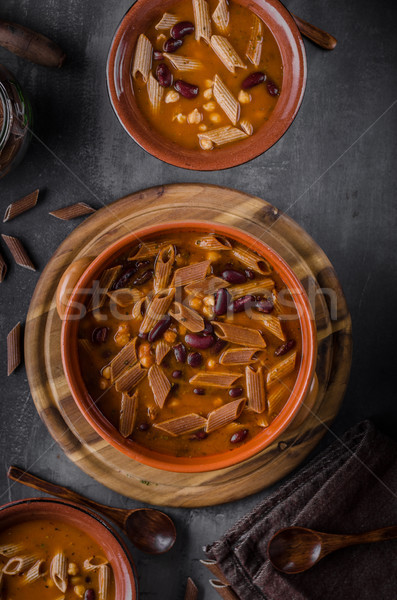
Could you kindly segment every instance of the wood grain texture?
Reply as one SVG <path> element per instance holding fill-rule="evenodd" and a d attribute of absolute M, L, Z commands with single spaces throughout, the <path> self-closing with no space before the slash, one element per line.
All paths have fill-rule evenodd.
<path fill-rule="evenodd" d="M 349 377 L 351 357 L 351 326 L 350 317 L 338 279 L 327 257 L 308 235 L 292 220 L 264 201 L 235 190 L 199 184 L 179 184 L 152 188 L 127 196 L 92 215 L 63 242 L 47 265 L 40 279 L 31 302 L 26 325 L 25 360 L 31 391 L 37 410 L 54 438 L 73 462 L 103 484 L 120 493 L 144 502 L 173 506 L 206 506 L 242 498 L 276 482 L 298 465 L 316 445 L 338 412 Z M 101 438 L 84 419 L 71 396 L 63 372 L 60 353 L 61 322 L 56 311 L 56 287 L 64 271 L 71 262 L 86 256 L 95 256 L 116 239 L 138 228 L 154 223 L 182 220 L 187 216 L 191 219 L 211 221 L 237 226 L 268 243 L 288 262 L 309 293 L 318 328 L 317 394 L 312 394 L 303 412 L 279 440 L 259 454 L 239 465 L 210 473 L 182 474 L 165 472 L 142 465 L 121 454 Z M 337 302 L 320 291 L 320 287 L 332 290 Z M 330 318 L 330 309 L 335 314 Z"/>

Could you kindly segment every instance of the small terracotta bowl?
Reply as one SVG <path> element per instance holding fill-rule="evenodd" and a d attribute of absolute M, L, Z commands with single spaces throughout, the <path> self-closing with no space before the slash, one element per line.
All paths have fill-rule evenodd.
<path fill-rule="evenodd" d="M 138 0 L 125 15 L 114 36 L 109 53 L 107 67 L 107 80 L 110 99 L 115 112 L 124 128 L 139 145 L 151 154 L 165 162 L 176 166 L 194 170 L 217 170 L 232 167 L 246 162 L 258 156 L 267 150 L 282 137 L 295 118 L 303 98 L 307 75 L 304 45 L 298 29 L 290 13 L 278 0 L 232 0 L 252 10 L 264 21 L 271 31 L 279 46 L 283 65 L 283 84 L 279 99 L 268 121 L 253 135 L 239 142 L 225 145 L 211 152 L 184 148 L 164 137 L 153 129 L 141 113 L 137 105 L 131 79 L 131 72 L 134 50 L 138 36 L 166 11 L 171 11 L 177 0 Z"/>
<path fill-rule="evenodd" d="M 236 464 L 253 456 L 269 445 L 291 424 L 309 393 L 314 376 L 316 360 L 316 328 L 308 298 L 300 282 L 291 269 L 278 254 L 267 245 L 243 231 L 233 227 L 216 223 L 191 221 L 182 221 L 175 223 L 166 223 L 141 229 L 118 240 L 101 253 L 84 271 L 72 293 L 67 304 L 62 329 L 61 348 L 64 371 L 73 397 L 86 419 L 99 434 L 113 446 L 134 460 L 159 469 L 177 472 L 201 472 L 221 469 Z M 289 290 L 297 308 L 300 321 L 302 337 L 302 358 L 297 380 L 286 405 L 270 426 L 243 445 L 233 450 L 214 455 L 199 457 L 176 457 L 159 453 L 143 447 L 128 439 L 124 439 L 114 426 L 109 422 L 99 410 L 87 390 L 82 377 L 79 363 L 77 341 L 79 321 L 76 317 L 75 308 L 84 304 L 93 281 L 98 279 L 101 273 L 122 254 L 139 241 L 152 239 L 161 234 L 176 235 L 184 230 L 193 231 L 203 234 L 210 231 L 225 236 L 251 248 L 265 258 L 280 276 Z"/>
<path fill-rule="evenodd" d="M 138 600 L 138 586 L 135 566 L 127 548 L 121 538 L 115 530 L 97 514 L 90 510 L 77 504 L 68 501 L 45 498 L 31 498 L 13 502 L 0 507 L 0 530 L 4 530 L 17 524 L 38 519 L 54 519 L 76 527 L 92 538 L 103 550 L 112 568 L 115 582 L 115 600 Z"/>

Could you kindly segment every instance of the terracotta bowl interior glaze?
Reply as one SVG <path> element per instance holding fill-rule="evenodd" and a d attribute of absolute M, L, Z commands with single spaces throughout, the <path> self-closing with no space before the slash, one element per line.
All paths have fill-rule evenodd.
<path fill-rule="evenodd" d="M 307 75 L 304 45 L 298 29 L 290 13 L 278 0 L 232 0 L 246 7 L 259 16 L 270 29 L 279 46 L 283 65 L 283 83 L 279 99 L 269 119 L 254 135 L 236 143 L 227 144 L 210 152 L 199 149 L 186 149 L 167 139 L 155 131 L 142 115 L 135 100 L 131 77 L 131 70 L 136 42 L 139 35 L 166 11 L 172 11 L 176 4 L 176 0 L 164 0 L 160 3 L 156 0 L 138 0 L 125 15 L 114 36 L 108 56 L 107 73 L 108 90 L 112 105 L 123 127 L 138 144 L 152 155 L 172 165 L 195 170 L 219 170 L 242 164 L 262 154 L 281 138 L 293 121 L 298 111 L 303 98 Z"/>
<path fill-rule="evenodd" d="M 87 420 L 98 433 L 113 446 L 133 459 L 156 468 L 178 472 L 202 472 L 224 468 L 238 463 L 256 454 L 273 442 L 293 420 L 305 399 L 314 375 L 316 355 L 316 337 L 315 324 L 307 296 L 300 282 L 283 259 L 264 243 L 236 228 L 208 222 L 195 222 L 183 221 L 148 227 L 126 236 L 116 242 L 99 255 L 84 272 L 70 298 L 62 328 L 62 359 L 66 377 L 74 399 Z M 162 234 L 176 235 L 183 230 L 196 231 L 201 234 L 211 231 L 224 235 L 249 247 L 264 257 L 276 270 L 288 288 L 293 298 L 299 314 L 302 336 L 302 358 L 299 373 L 290 397 L 282 411 L 267 428 L 239 448 L 219 454 L 200 457 L 175 457 L 158 453 L 138 445 L 131 440 L 123 438 L 117 430 L 98 409 L 87 390 L 82 377 L 78 357 L 77 338 L 79 321 L 73 317 L 75 303 L 84 303 L 87 295 L 80 290 L 89 289 L 95 279 L 119 256 L 143 239 L 150 239 Z"/>
<path fill-rule="evenodd" d="M 92 538 L 103 550 L 112 568 L 115 580 L 116 600 L 138 600 L 138 589 L 137 578 L 134 564 L 127 548 L 117 532 L 97 514 L 77 504 L 61 500 L 42 498 L 32 498 L 14 502 L 0 507 L 0 530 L 28 521 L 39 519 L 54 519 L 73 526 L 81 530 Z"/>

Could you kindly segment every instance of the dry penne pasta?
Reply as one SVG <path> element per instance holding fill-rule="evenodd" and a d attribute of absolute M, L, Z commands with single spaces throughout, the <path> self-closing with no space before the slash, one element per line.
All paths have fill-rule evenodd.
<path fill-rule="evenodd" d="M 58 552 L 53 558 L 51 562 L 50 569 L 50 574 L 51 578 L 56 586 L 61 592 L 65 593 L 67 589 L 68 584 L 67 565 L 67 560 L 65 554 L 62 552 Z"/>
<path fill-rule="evenodd" d="M 240 245 L 236 245 L 232 251 L 233 255 L 245 265 L 249 268 L 263 275 L 269 275 L 271 271 L 270 267 L 266 260 L 262 257 L 261 257 Z"/>
<path fill-rule="evenodd" d="M 246 138 L 247 134 L 240 129 L 236 127 L 230 126 L 226 126 L 211 130 L 198 134 L 199 140 L 208 140 L 219 146 L 237 140 Z"/>
<path fill-rule="evenodd" d="M 38 559 L 35 563 L 27 572 L 24 579 L 24 583 L 29 584 L 37 580 L 46 575 L 47 572 L 45 560 L 43 559 Z"/>
<path fill-rule="evenodd" d="M 37 560 L 37 556 L 32 554 L 28 555 L 15 556 L 9 559 L 9 560 L 4 566 L 2 572 L 6 575 L 16 575 L 24 572 L 28 570 Z"/>
<path fill-rule="evenodd" d="M 20 266 L 26 268 L 30 270 L 35 271 L 36 269 L 25 248 L 22 243 L 18 238 L 8 235 L 2 234 L 2 237 L 14 259 L 15 262 Z"/>
<path fill-rule="evenodd" d="M 206 432 L 209 433 L 226 425 L 236 420 L 240 415 L 244 408 L 246 403 L 246 399 L 244 398 L 230 402 L 219 408 L 211 412 L 208 416 L 206 428 Z"/>
<path fill-rule="evenodd" d="M 38 198 L 39 193 L 39 189 L 36 189 L 35 191 L 24 197 L 10 204 L 6 209 L 3 220 L 3 223 L 7 222 L 13 219 L 27 211 L 36 206 Z"/>
<path fill-rule="evenodd" d="M 140 300 L 144 296 L 142 292 L 136 288 L 122 288 L 117 290 L 107 292 L 107 294 L 111 300 L 119 306 L 123 308 L 134 304 Z"/>
<path fill-rule="evenodd" d="M 243 346 L 249 346 L 257 348 L 266 348 L 266 342 L 258 330 L 240 326 L 229 323 L 212 321 L 213 326 L 216 334 L 219 338 Z"/>
<path fill-rule="evenodd" d="M 89 558 L 84 561 L 83 566 L 85 571 L 93 571 L 98 570 L 101 566 L 106 565 L 108 565 L 109 561 L 108 560 L 105 556 L 100 556 L 96 555 Z"/>
<path fill-rule="evenodd" d="M 118 354 L 114 357 L 110 363 L 110 378 L 112 383 L 119 377 L 121 376 L 124 371 L 132 366 L 136 363 L 138 359 L 137 354 L 137 337 L 135 337 L 122 348 Z"/>
<path fill-rule="evenodd" d="M 98 574 L 99 600 L 108 600 L 110 583 L 110 579 L 111 571 L 109 565 L 101 565 Z"/>
<path fill-rule="evenodd" d="M 156 78 L 150 72 L 147 84 L 147 89 L 148 93 L 149 101 L 152 107 L 153 112 L 158 113 L 160 108 L 161 101 L 164 93 L 164 87 L 160 85 Z"/>
<path fill-rule="evenodd" d="M 136 391 L 132 396 L 126 392 L 122 394 L 119 422 L 119 430 L 122 436 L 126 438 L 132 434 L 135 424 L 137 415 L 138 403 L 138 392 Z"/>
<path fill-rule="evenodd" d="M 201 262 L 182 267 L 176 270 L 172 282 L 172 287 L 178 287 L 185 286 L 190 284 L 198 282 L 204 279 L 210 266 L 211 262 L 210 260 L 206 260 Z"/>
<path fill-rule="evenodd" d="M 83 202 L 80 202 L 49 212 L 50 215 L 55 217 L 61 220 L 70 220 L 96 212 L 96 209 Z"/>
<path fill-rule="evenodd" d="M 217 73 L 214 80 L 213 93 L 215 99 L 219 105 L 234 125 L 236 125 L 238 121 L 240 113 L 240 104 L 219 76 Z"/>
<path fill-rule="evenodd" d="M 121 265 L 105 270 L 100 277 L 98 281 L 94 282 L 91 299 L 87 307 L 87 311 L 94 311 L 102 307 L 106 300 L 108 291 L 109 291 L 119 275 L 122 269 Z"/>
<path fill-rule="evenodd" d="M 187 583 L 185 593 L 184 600 L 198 600 L 198 589 L 193 580 L 189 577 L 187 581 Z"/>
<path fill-rule="evenodd" d="M 161 248 L 172 244 L 173 245 L 176 243 L 175 240 L 168 240 L 160 242 L 143 242 L 137 246 L 134 247 L 128 256 L 128 260 L 141 260 L 150 258 L 156 256 Z"/>
<path fill-rule="evenodd" d="M 159 365 L 161 364 L 163 360 L 170 350 L 171 348 L 172 347 L 163 340 L 159 340 L 157 344 L 156 343 L 155 354 L 156 364 Z"/>
<path fill-rule="evenodd" d="M 148 38 L 144 34 L 140 34 L 136 47 L 135 52 L 132 73 L 134 79 L 136 78 L 138 73 L 142 76 L 144 82 L 147 82 L 148 79 L 152 61 L 152 52 L 153 50 L 152 45 Z"/>
<path fill-rule="evenodd" d="M 257 413 L 262 413 L 266 408 L 266 396 L 263 372 L 262 366 L 255 370 L 251 366 L 247 366 L 245 370 L 246 378 L 246 386 L 247 392 L 248 408 Z"/>
<path fill-rule="evenodd" d="M 173 268 L 175 257 L 175 246 L 171 244 L 160 249 L 155 262 L 154 279 L 153 288 L 155 292 L 157 292 L 167 287 L 171 273 Z"/>
<path fill-rule="evenodd" d="M 239 364 L 237 365 L 253 363 L 256 359 L 253 358 L 257 351 L 257 348 L 229 348 L 222 353 L 219 359 L 219 364 L 230 365 Z"/>
<path fill-rule="evenodd" d="M 285 377 L 289 374 L 294 371 L 296 359 L 296 352 L 293 352 L 270 369 L 268 370 L 266 380 L 267 386 L 271 385 Z"/>
<path fill-rule="evenodd" d="M 115 387 L 116 391 L 128 393 L 131 394 L 134 388 L 147 374 L 147 370 L 142 368 L 141 363 L 137 363 L 128 369 L 117 379 L 115 383 Z"/>
<path fill-rule="evenodd" d="M 139 331 L 140 334 L 148 333 L 160 319 L 166 315 L 174 297 L 175 293 L 175 289 L 173 287 L 161 291 L 156 294 L 155 295 L 150 302 L 146 310 L 145 315 L 141 324 Z"/>
<path fill-rule="evenodd" d="M 259 66 L 261 59 L 263 40 L 263 25 L 261 20 L 254 14 L 252 16 L 253 21 L 251 30 L 251 34 L 249 40 L 247 48 L 246 53 L 247 58 L 257 67 Z"/>
<path fill-rule="evenodd" d="M 5 545 L 0 545 L 0 555 L 6 557 L 10 558 L 15 556 L 23 550 L 23 545 L 21 544 L 3 544 Z"/>
<path fill-rule="evenodd" d="M 231 250 L 232 247 L 230 242 L 224 237 L 216 234 L 212 234 L 207 236 L 199 238 L 195 241 L 195 245 L 199 246 L 201 248 L 209 250 L 220 251 L 227 250 Z"/>
<path fill-rule="evenodd" d="M 222 62 L 230 72 L 235 73 L 236 67 L 246 69 L 247 67 L 244 63 L 227 38 L 223 36 L 219 35 L 212 35 L 210 40 L 210 44 L 215 53 Z"/>
<path fill-rule="evenodd" d="M 204 39 L 209 45 L 211 36 L 211 21 L 209 8 L 208 3 L 204 0 L 193 0 L 193 8 L 195 24 L 195 36 L 196 40 Z"/>
<path fill-rule="evenodd" d="M 162 369 L 159 365 L 156 364 L 149 368 L 148 376 L 149 384 L 153 394 L 154 399 L 156 403 L 161 410 L 163 408 L 168 395 L 171 389 L 171 384 Z"/>
<path fill-rule="evenodd" d="M 275 336 L 282 341 L 286 341 L 286 337 L 283 331 L 280 320 L 275 316 L 268 314 L 258 313 L 256 312 L 253 318 L 260 321 L 262 325 L 266 328 L 268 332 Z"/>
<path fill-rule="evenodd" d="M 201 332 L 204 328 L 204 319 L 199 313 L 192 309 L 176 301 L 172 306 L 172 307 L 169 311 L 169 313 L 173 318 L 186 327 L 189 331 L 196 332 Z"/>
<path fill-rule="evenodd" d="M 209 387 L 220 388 L 229 388 L 241 377 L 241 373 L 223 373 L 218 371 L 216 372 L 200 372 L 195 375 L 189 379 L 189 383 L 195 386 Z"/>
<path fill-rule="evenodd" d="M 155 424 L 154 427 L 163 431 L 175 437 L 181 435 L 194 432 L 204 428 L 207 422 L 205 418 L 197 414 L 193 413 L 186 415 Z"/>
<path fill-rule="evenodd" d="M 21 326 L 19 321 L 7 335 L 7 376 L 11 375 L 14 371 L 20 364 L 22 359 L 21 354 Z"/>
<path fill-rule="evenodd" d="M 7 264 L 0 251 L 0 283 L 3 282 L 6 276 L 7 270 Z"/>
<path fill-rule="evenodd" d="M 199 60 L 192 58 L 175 54 L 163 52 L 163 56 L 167 58 L 175 69 L 181 71 L 194 71 L 202 68 L 203 64 Z"/>
<path fill-rule="evenodd" d="M 229 19 L 230 17 L 227 2 L 226 0 L 220 0 L 215 10 L 212 15 L 212 19 L 220 31 L 220 32 L 224 34 L 228 31 Z"/>
<path fill-rule="evenodd" d="M 228 291 L 233 301 L 243 296 L 253 294 L 255 293 L 256 295 L 265 293 L 267 295 L 274 285 L 274 281 L 269 278 L 263 278 L 265 279 L 249 281 L 245 283 L 229 286 Z"/>
<path fill-rule="evenodd" d="M 188 285 L 184 287 L 184 291 L 188 294 L 203 297 L 209 295 L 213 295 L 217 291 L 222 288 L 228 287 L 230 284 L 222 278 L 211 275 L 210 276 L 202 280 Z"/>
<path fill-rule="evenodd" d="M 267 395 L 268 413 L 272 419 L 279 414 L 279 413 L 285 405 L 288 398 L 290 394 L 289 388 L 283 384 L 273 385 Z"/>

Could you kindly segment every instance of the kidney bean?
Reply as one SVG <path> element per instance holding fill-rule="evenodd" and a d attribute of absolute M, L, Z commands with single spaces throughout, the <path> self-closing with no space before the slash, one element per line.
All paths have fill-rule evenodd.
<path fill-rule="evenodd" d="M 208 437 L 208 433 L 202 430 L 201 430 L 190 436 L 190 439 L 191 441 L 198 440 L 198 441 L 206 439 Z"/>
<path fill-rule="evenodd" d="M 285 354 L 290 350 L 295 347 L 296 342 L 292 339 L 291 339 L 286 342 L 277 348 L 274 352 L 275 356 L 281 356 Z"/>
<path fill-rule="evenodd" d="M 91 589 L 86 589 L 85 591 L 83 600 L 96 600 L 96 595 L 94 590 L 90 588 Z"/>
<path fill-rule="evenodd" d="M 235 284 L 245 283 L 247 279 L 245 274 L 241 272 L 234 269 L 226 269 L 228 270 L 224 270 L 221 274 L 221 277 L 225 280 L 230 283 Z"/>
<path fill-rule="evenodd" d="M 95 328 L 92 333 L 92 342 L 96 344 L 98 344 L 105 343 L 107 339 L 109 331 L 109 327 L 102 327 L 98 328 Z"/>
<path fill-rule="evenodd" d="M 132 285 L 137 286 L 142 285 L 148 281 L 153 277 L 153 271 L 152 269 L 148 269 L 135 278 Z"/>
<path fill-rule="evenodd" d="M 271 313 L 273 311 L 274 307 L 273 303 L 271 299 L 264 299 L 256 302 L 255 307 L 258 311 L 267 314 Z"/>
<path fill-rule="evenodd" d="M 152 262 L 148 259 L 144 260 L 143 259 L 135 262 L 135 266 L 138 268 L 149 265 Z"/>
<path fill-rule="evenodd" d="M 154 342 L 155 341 L 168 329 L 171 324 L 172 320 L 170 316 L 171 315 L 166 315 L 155 325 L 149 333 L 148 337 L 148 341 L 150 342 Z"/>
<path fill-rule="evenodd" d="M 184 40 L 180 39 L 169 38 L 165 43 L 164 41 L 163 50 L 168 53 L 172 53 L 182 46 Z"/>
<path fill-rule="evenodd" d="M 141 431 L 146 431 L 150 428 L 150 424 L 146 422 L 141 422 L 143 423 L 139 424 L 138 429 Z"/>
<path fill-rule="evenodd" d="M 231 388 L 228 393 L 232 398 L 237 398 L 241 396 L 243 392 L 243 388 L 241 387 L 234 387 L 236 388 Z"/>
<path fill-rule="evenodd" d="M 182 80 L 176 80 L 174 84 L 174 89 L 178 92 L 184 97 L 188 99 L 192 99 L 196 97 L 198 95 L 199 91 L 199 87 L 195 85 L 186 82 Z"/>
<path fill-rule="evenodd" d="M 180 343 L 173 347 L 175 357 L 177 361 L 181 363 L 185 363 L 187 358 L 187 351 L 185 346 L 181 343 Z"/>
<path fill-rule="evenodd" d="M 213 335 L 206 335 L 201 337 L 199 334 L 190 333 L 185 335 L 185 342 L 190 346 L 197 349 L 206 349 L 211 347 L 215 343 L 215 339 Z"/>
<path fill-rule="evenodd" d="M 236 444 L 237 443 L 241 443 L 246 437 L 248 433 L 248 430 L 246 429 L 241 429 L 233 434 L 230 439 L 230 443 Z"/>
<path fill-rule="evenodd" d="M 180 370 L 174 370 L 172 373 L 172 377 L 175 379 L 177 379 L 181 377 L 182 375 L 182 371 Z"/>
<path fill-rule="evenodd" d="M 224 349 L 227 344 L 226 340 L 218 339 L 215 343 L 213 347 L 211 349 L 211 353 L 214 354 L 218 354 Z"/>
<path fill-rule="evenodd" d="M 153 59 L 156 61 L 165 59 L 164 58 L 164 56 L 162 52 L 160 51 L 155 50 L 153 53 Z"/>
<path fill-rule="evenodd" d="M 171 86 L 173 81 L 173 76 L 170 70 L 166 64 L 162 63 L 160 63 L 156 68 L 156 77 L 158 81 L 161 86 L 166 88 Z"/>
<path fill-rule="evenodd" d="M 226 289 L 227 288 L 222 288 L 216 292 L 215 297 L 214 311 L 215 315 L 219 316 L 224 315 L 227 311 L 228 304 L 230 300 L 230 296 Z"/>
<path fill-rule="evenodd" d="M 244 89 L 249 89 L 262 83 L 266 80 L 266 75 L 262 72 L 258 71 L 250 74 L 244 80 L 241 87 Z"/>
<path fill-rule="evenodd" d="M 193 24 L 194 23 L 192 23 L 188 21 L 182 21 L 178 23 L 177 23 L 172 27 L 170 32 L 172 37 L 173 38 L 177 40 L 182 38 L 187 35 L 193 33 L 195 28 Z"/>
<path fill-rule="evenodd" d="M 255 298 L 251 295 L 246 295 L 232 302 L 229 308 L 234 313 L 238 313 L 243 311 L 253 305 L 254 299 Z"/>
<path fill-rule="evenodd" d="M 114 284 L 113 287 L 114 290 L 120 289 L 125 287 L 128 282 L 131 278 L 136 272 L 136 268 L 135 266 L 131 266 L 127 268 L 126 268 L 119 277 Z"/>
<path fill-rule="evenodd" d="M 209 321 L 204 320 L 205 325 L 203 330 L 200 332 L 203 336 L 212 335 L 214 331 L 214 329 L 212 325 Z"/>
<path fill-rule="evenodd" d="M 194 388 L 193 391 L 194 394 L 199 395 L 205 395 L 205 389 L 203 388 Z"/>
<path fill-rule="evenodd" d="M 244 272 L 248 280 L 253 280 L 255 277 L 255 272 L 253 270 L 249 269 L 245 269 L 245 271 Z"/>
<path fill-rule="evenodd" d="M 189 353 L 188 356 L 187 361 L 189 365 L 196 368 L 201 366 L 203 361 L 203 358 L 200 352 L 192 352 L 194 353 Z"/>
<path fill-rule="evenodd" d="M 267 81 L 266 85 L 268 93 L 272 96 L 276 96 L 279 95 L 279 90 L 277 87 L 275 83 L 269 80 L 270 81 Z"/>

